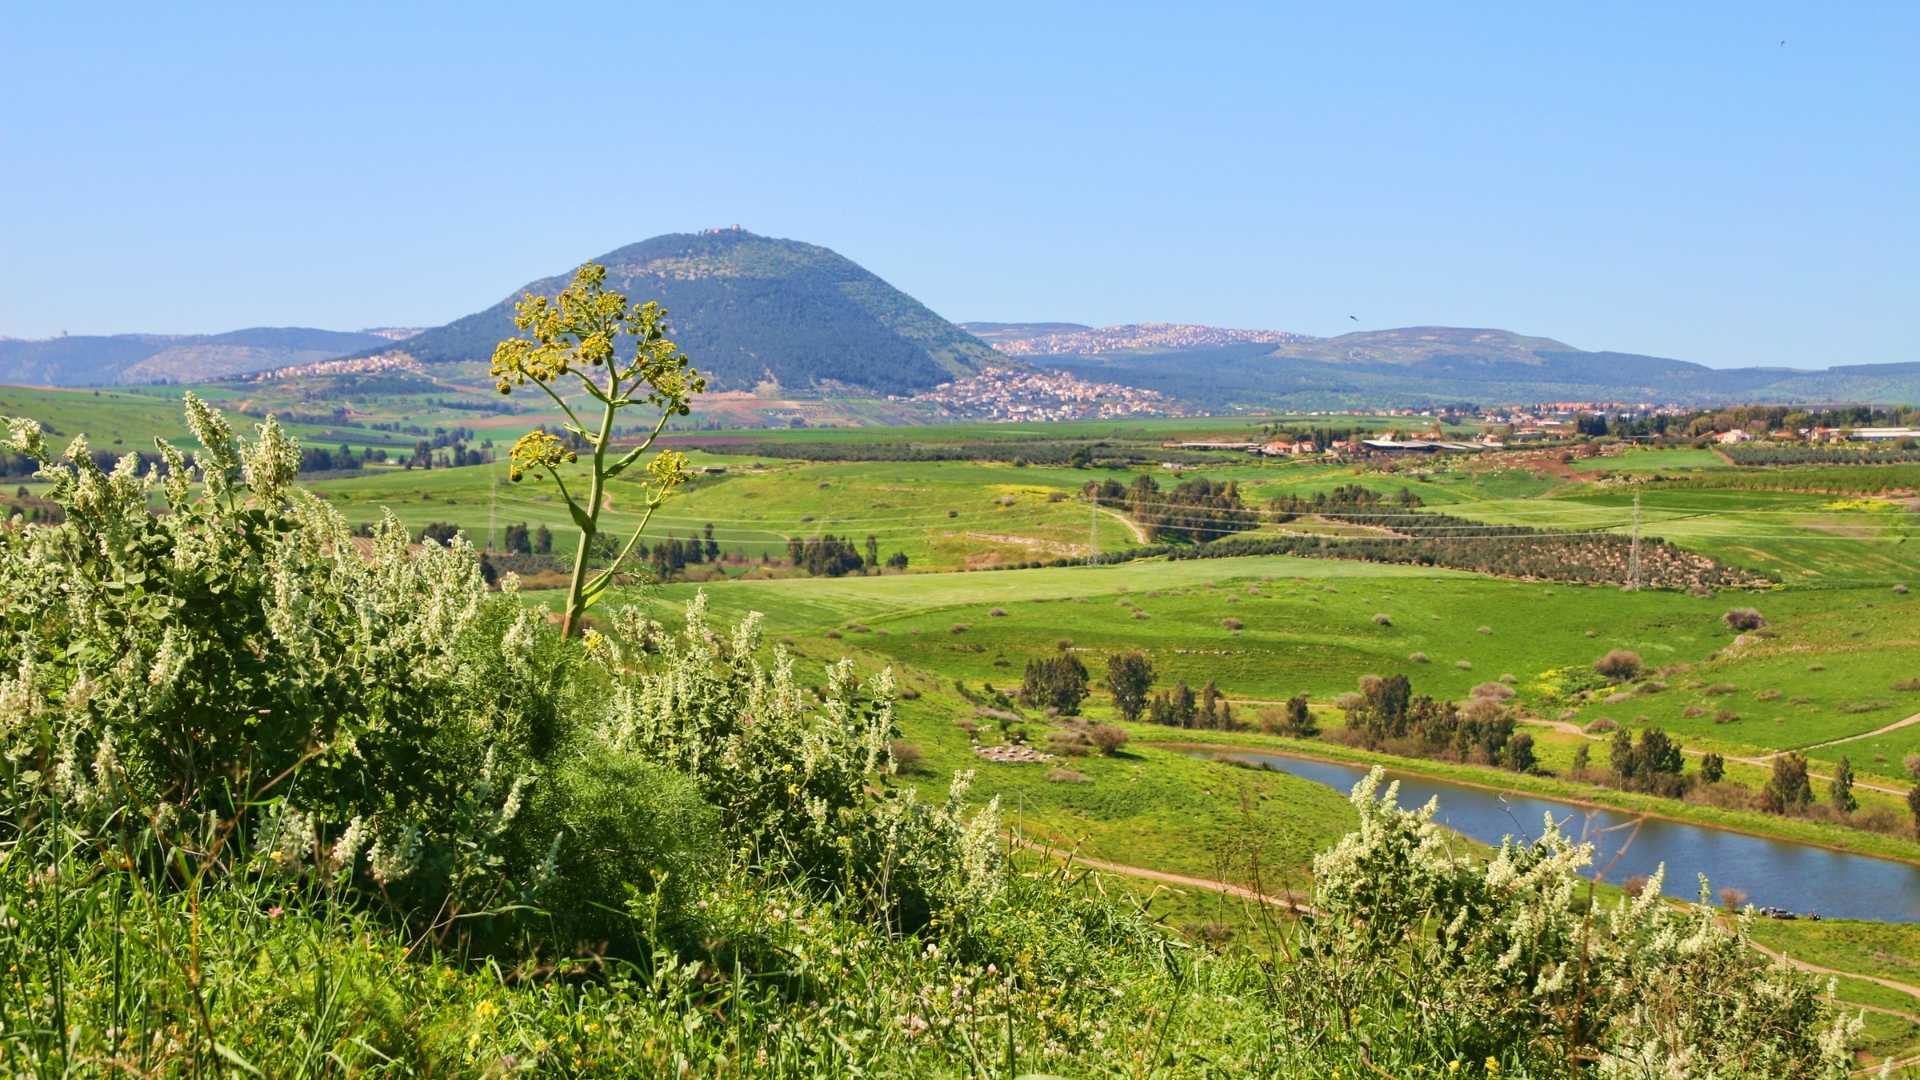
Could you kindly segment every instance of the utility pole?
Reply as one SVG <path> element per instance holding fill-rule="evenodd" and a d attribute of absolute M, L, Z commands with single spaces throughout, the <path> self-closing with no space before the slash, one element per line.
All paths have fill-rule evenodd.
<path fill-rule="evenodd" d="M 1636 491 L 1633 506 L 1632 537 L 1630 551 L 1628 591 L 1636 591 L 1640 588 L 1641 565 L 1640 551 L 1641 531 L 1641 503 L 1640 494 Z"/>
<path fill-rule="evenodd" d="M 1100 554 L 1097 532 L 1098 528 L 1098 512 L 1097 497 L 1089 492 L 1088 496 L 1090 516 L 1089 521 L 1089 540 L 1090 562 L 1094 561 Z"/>

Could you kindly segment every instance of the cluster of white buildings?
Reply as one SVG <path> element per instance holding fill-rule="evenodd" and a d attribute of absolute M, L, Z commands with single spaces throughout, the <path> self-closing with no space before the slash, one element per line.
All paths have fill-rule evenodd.
<path fill-rule="evenodd" d="M 1185 411 L 1159 392 L 1114 384 L 1091 382 L 1062 371 L 1028 371 L 994 368 L 905 399 L 932 406 L 946 416 L 999 421 L 1044 421 L 1180 415 Z"/>

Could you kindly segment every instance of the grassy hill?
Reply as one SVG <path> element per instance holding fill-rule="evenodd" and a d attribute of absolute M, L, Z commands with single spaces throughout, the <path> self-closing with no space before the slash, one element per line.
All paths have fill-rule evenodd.
<path fill-rule="evenodd" d="M 636 299 L 658 299 L 669 311 L 675 338 L 718 389 L 746 390 L 769 383 L 792 389 L 843 386 L 896 394 L 925 389 L 993 363 L 1008 363 L 985 344 L 850 260 L 826 248 L 732 229 L 655 237 L 593 258 L 608 268 L 607 287 Z M 495 305 L 406 341 L 403 350 L 427 364 L 487 359 L 499 339 L 513 335 L 512 307 L 524 293 L 554 295 L 572 275 L 568 272 L 532 281 Z"/>

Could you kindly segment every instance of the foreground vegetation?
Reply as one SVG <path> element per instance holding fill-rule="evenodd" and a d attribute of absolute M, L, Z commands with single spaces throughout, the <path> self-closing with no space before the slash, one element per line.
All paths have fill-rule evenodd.
<path fill-rule="evenodd" d="M 964 771 L 944 794 L 921 795 L 891 674 L 834 660 L 812 682 L 784 643 L 762 643 L 759 618 L 719 619 L 696 599 L 670 624 L 634 607 L 605 614 L 582 641 L 567 641 L 505 581 L 490 591 L 465 541 L 417 545 L 390 519 L 357 544 L 344 517 L 293 484 L 299 451 L 272 421 L 241 445 L 218 414 L 189 399 L 195 457 L 161 446 L 161 467 L 99 471 L 84 444 L 58 455 L 30 421 L 11 425 L 11 449 L 34 459 L 64 522 L 0 532 L 1 740 L 0 906 L 8 925 L 0 1015 L 8 1071 L 24 1074 L 412 1075 L 542 1073 L 1293 1075 L 1353 1074 L 1843 1076 L 1861 1028 L 1806 977 L 1766 960 L 1712 910 L 1599 897 L 1578 875 L 1588 853 L 1554 833 L 1482 855 L 1363 783 L 1341 815 L 1352 831 L 1313 859 L 1307 918 L 1257 921 L 1278 947 L 1264 954 L 1193 947 L 1082 877 L 1024 857 L 1003 838 L 1004 804 L 968 802 Z"/>

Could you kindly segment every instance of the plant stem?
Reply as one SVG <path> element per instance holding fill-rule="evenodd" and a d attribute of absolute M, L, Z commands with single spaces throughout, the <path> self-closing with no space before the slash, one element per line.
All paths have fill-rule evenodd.
<path fill-rule="evenodd" d="M 584 590 L 589 553 L 598 532 L 597 526 L 603 495 L 606 448 L 609 444 L 616 408 L 618 373 L 610 361 L 608 390 L 598 435 L 594 442 L 588 501 L 585 513 L 587 524 L 582 530 L 569 586 L 566 610 L 562 627 L 563 639 L 574 636 L 585 614 Z"/>

